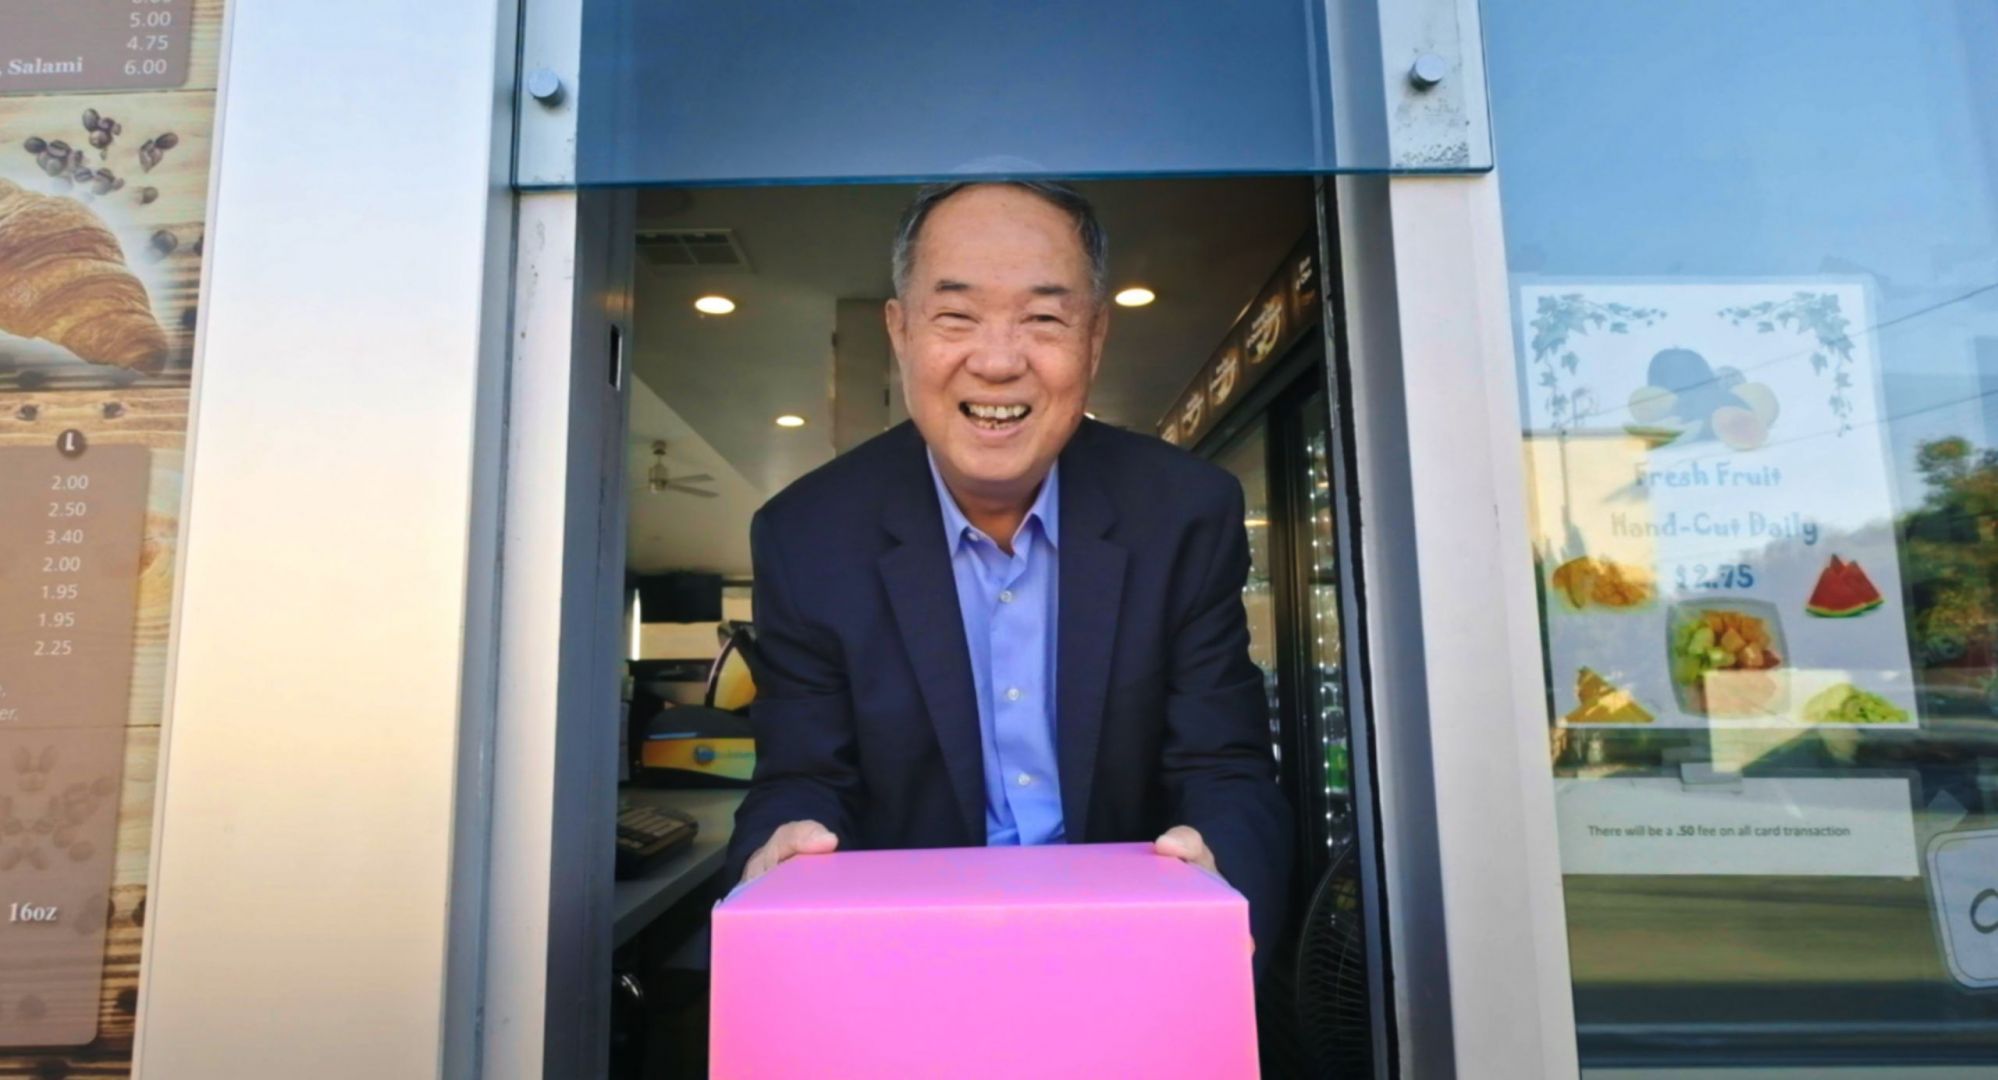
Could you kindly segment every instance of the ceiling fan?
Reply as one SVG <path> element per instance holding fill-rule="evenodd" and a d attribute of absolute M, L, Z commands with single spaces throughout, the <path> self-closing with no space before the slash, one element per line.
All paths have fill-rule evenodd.
<path fill-rule="evenodd" d="M 656 495 L 669 492 L 691 495 L 704 498 L 714 498 L 718 493 L 697 485 L 714 481 L 713 477 L 705 473 L 686 475 L 674 475 L 666 463 L 667 445 L 666 440 L 656 440 L 650 445 L 654 461 L 647 472 L 644 489 Z"/>

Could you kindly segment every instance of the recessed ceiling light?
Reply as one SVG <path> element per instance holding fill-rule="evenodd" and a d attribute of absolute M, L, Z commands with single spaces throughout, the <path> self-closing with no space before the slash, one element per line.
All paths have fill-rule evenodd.
<path fill-rule="evenodd" d="M 786 414 L 775 417 L 775 422 L 778 426 L 786 428 L 796 428 L 805 426 L 806 420 L 801 416 L 794 414 Z"/>
<path fill-rule="evenodd" d="M 697 299 L 694 303 L 695 308 L 703 314 L 716 315 L 728 315 L 737 309 L 734 301 L 724 296 L 716 295 L 706 295 Z"/>
<path fill-rule="evenodd" d="M 1156 295 L 1152 290 L 1139 286 L 1134 286 L 1123 290 L 1117 293 L 1113 299 L 1118 305 L 1128 307 L 1139 307 L 1151 304 L 1156 299 Z"/>

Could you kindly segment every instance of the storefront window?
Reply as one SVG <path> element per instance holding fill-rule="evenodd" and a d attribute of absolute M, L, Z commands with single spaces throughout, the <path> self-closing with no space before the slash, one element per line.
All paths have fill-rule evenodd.
<path fill-rule="evenodd" d="M 1584 1069 L 1873 1065 L 1893 1072 L 1998 1061 L 1998 697 L 1998 71 L 1988 63 L 1998 12 L 1989 2 L 1606 5 L 1575 0 L 1489 0 L 1485 10 L 1541 610 L 1550 736 L 1580 1051 Z"/>

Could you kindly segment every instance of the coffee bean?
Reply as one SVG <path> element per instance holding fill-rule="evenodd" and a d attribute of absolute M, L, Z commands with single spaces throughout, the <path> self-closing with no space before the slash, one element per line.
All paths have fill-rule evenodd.
<path fill-rule="evenodd" d="M 122 124 L 108 119 L 105 121 L 106 127 L 111 133 L 115 137 L 121 136 L 123 131 Z"/>
<path fill-rule="evenodd" d="M 93 183 L 96 178 L 95 172 L 87 167 L 77 168 L 70 178 L 76 183 L 82 185 Z"/>
<path fill-rule="evenodd" d="M 126 186 L 126 180 L 121 177 L 115 179 L 112 185 L 112 191 L 121 190 Z"/>
<path fill-rule="evenodd" d="M 39 407 L 33 403 L 21 405 L 16 412 L 16 418 L 22 421 L 31 422 L 37 419 L 39 414 Z M 28 385 L 27 380 L 30 375 L 39 374 L 34 372 L 21 372 L 17 377 L 17 382 L 23 389 L 33 389 L 33 386 Z"/>
<path fill-rule="evenodd" d="M 115 178 L 107 175 L 99 174 L 92 186 L 92 192 L 97 195 L 108 195 L 114 190 L 116 182 Z"/>
<path fill-rule="evenodd" d="M 40 370 L 24 370 L 16 373 L 16 385 L 21 389 L 37 389 L 47 382 L 47 374 Z M 28 420 L 35 419 L 38 414 L 38 406 L 31 404 L 21 406 L 21 419 Z"/>
<path fill-rule="evenodd" d="M 139 190 L 139 200 L 142 205 L 150 204 L 158 198 L 159 193 L 156 187 L 147 186 Z"/>
<path fill-rule="evenodd" d="M 183 328 L 191 333 L 196 327 L 198 320 L 198 310 L 192 307 L 185 309 L 180 320 Z"/>
<path fill-rule="evenodd" d="M 139 155 L 142 171 L 149 172 L 159 163 L 162 157 L 161 152 L 149 145 L 141 148 Z"/>
<path fill-rule="evenodd" d="M 101 121 L 100 113 L 94 108 L 87 108 L 82 115 L 82 124 L 86 131 L 97 131 Z"/>
<path fill-rule="evenodd" d="M 153 142 L 158 149 L 163 151 L 175 148 L 179 141 L 176 133 L 168 132 L 157 137 Z"/>
<path fill-rule="evenodd" d="M 51 140 L 46 145 L 48 150 L 53 153 L 67 157 L 71 149 L 67 143 L 61 140 Z"/>
<path fill-rule="evenodd" d="M 178 239 L 172 232 L 165 230 L 159 230 L 154 233 L 150 241 L 152 249 L 162 256 L 170 254 L 178 247 Z"/>
<path fill-rule="evenodd" d="M 29 136 L 23 143 L 24 148 L 28 153 L 39 156 L 49 148 L 46 140 L 38 136 Z"/>
<path fill-rule="evenodd" d="M 109 147 L 112 140 L 108 132 L 100 130 L 92 133 L 89 140 L 93 147 L 101 150 Z"/>
<path fill-rule="evenodd" d="M 137 987 L 124 987 L 119 990 L 116 996 L 115 1002 L 117 1010 L 127 1015 L 135 1015 L 138 996 Z"/>
<path fill-rule="evenodd" d="M 62 157 L 51 155 L 44 155 L 38 163 L 46 174 L 53 177 L 62 175 L 67 169 L 66 155 Z"/>
<path fill-rule="evenodd" d="M 107 402 L 102 407 L 102 415 L 107 419 L 115 419 L 125 415 L 126 408 L 122 403 L 114 402 Z"/>

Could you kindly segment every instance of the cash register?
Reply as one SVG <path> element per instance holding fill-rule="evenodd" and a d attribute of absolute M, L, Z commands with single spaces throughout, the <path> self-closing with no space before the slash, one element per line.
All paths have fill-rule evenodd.
<path fill-rule="evenodd" d="M 732 622 L 720 626 L 721 648 L 708 668 L 702 704 L 674 704 L 657 682 L 686 674 L 675 671 L 672 662 L 642 661 L 633 663 L 634 686 L 631 735 L 633 780 L 642 785 L 668 787 L 746 787 L 755 773 L 755 744 L 747 713 L 756 691 L 753 631 L 748 623 Z"/>

